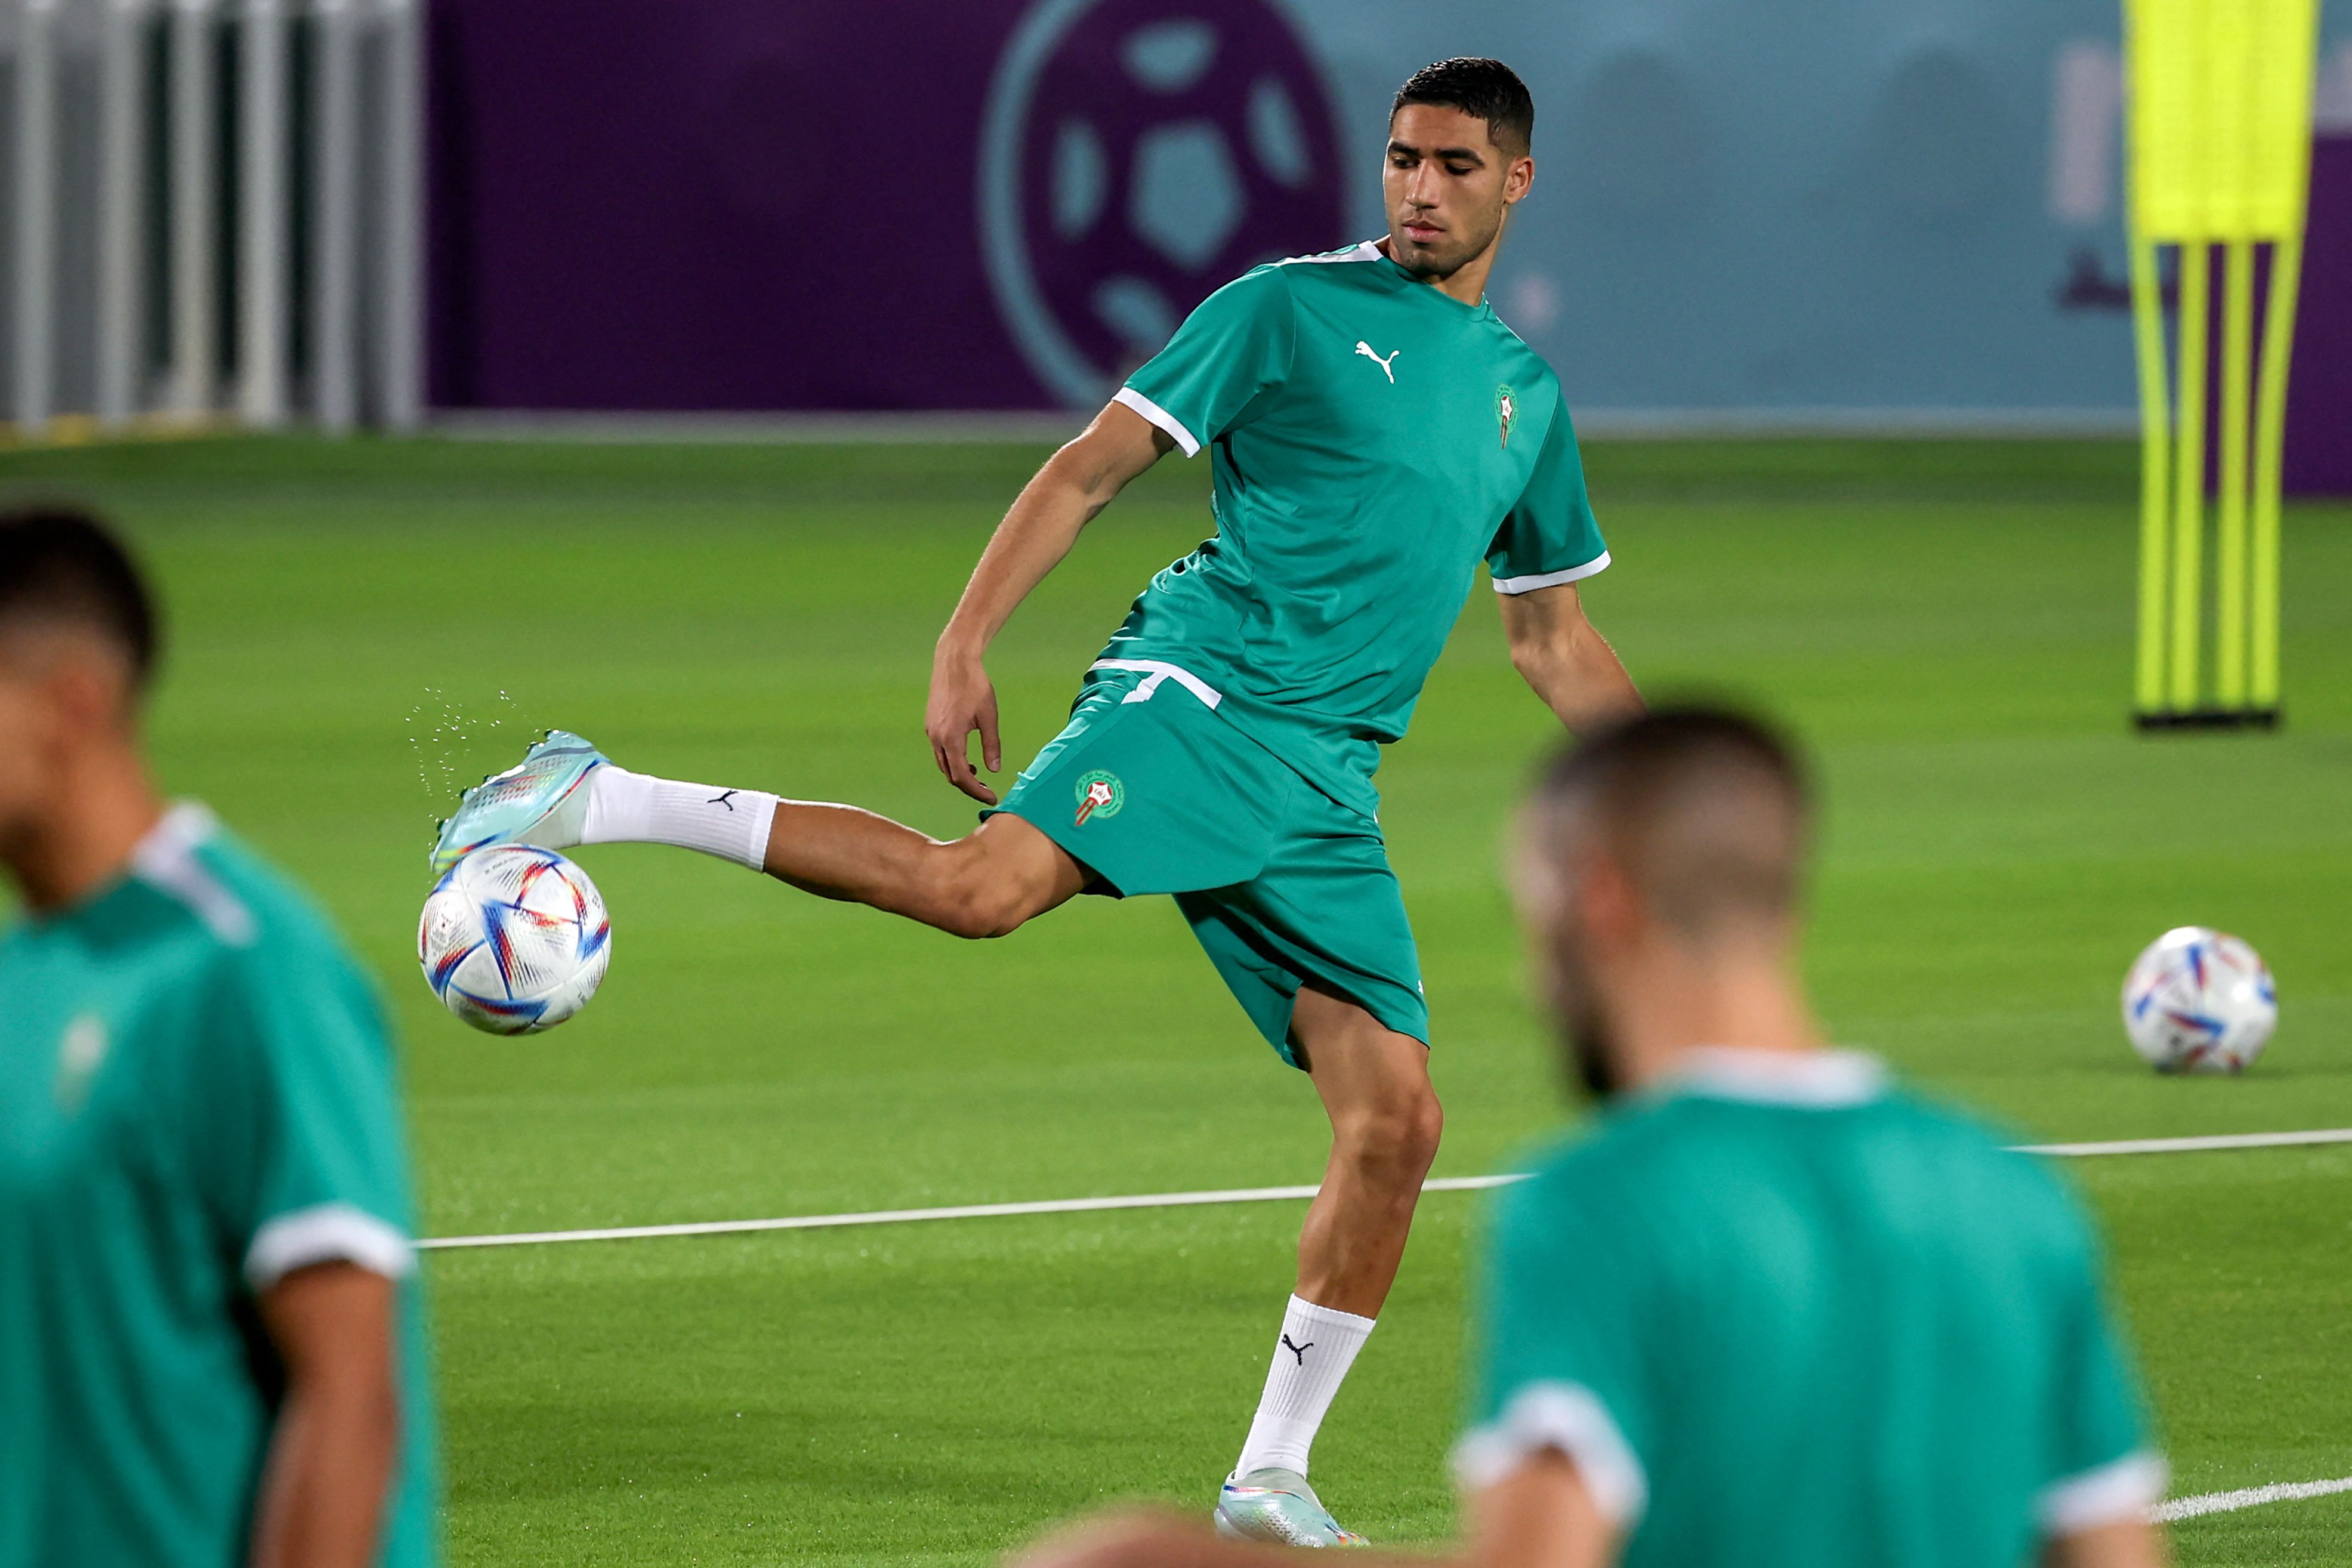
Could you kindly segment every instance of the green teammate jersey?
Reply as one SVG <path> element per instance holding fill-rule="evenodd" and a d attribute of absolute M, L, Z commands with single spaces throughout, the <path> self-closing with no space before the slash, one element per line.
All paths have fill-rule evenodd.
<path fill-rule="evenodd" d="M 2096 1249 L 2084 1216 L 2049 1170 L 1951 1113 L 1888 1089 L 1872 1058 L 1842 1052 L 1777 1064 L 1748 1051 L 1698 1051 L 1676 1083 L 1636 1097 L 1500 1195 L 1487 1253 L 1474 1363 L 1472 1426 L 1455 1454 L 1466 1487 L 1491 1485 L 1542 1448 L 1568 1453 L 1601 1510 L 1626 1530 L 1625 1568 L 2021 1568 L 2041 1539 L 2133 1517 L 2161 1495 L 2164 1468 L 2148 1450 L 2140 1399 L 2104 1299 Z"/>
<path fill-rule="evenodd" d="M 197 807 L 181 806 L 147 838 L 123 880 L 72 910 L 20 922 L 0 942 L 0 1568 L 135 1563 L 163 1568 L 234 1568 L 247 1560 L 253 1500 L 283 1380 L 257 1318 L 257 1296 L 293 1268 L 343 1258 L 398 1279 L 403 1446 L 385 1512 L 383 1564 L 421 1568 L 436 1561 L 435 1426 L 411 1244 L 408 1175 L 389 1043 L 373 992 L 319 914 Z"/>
<path fill-rule="evenodd" d="M 1177 679 L 1336 797 L 1370 814 L 1379 745 L 1399 738 L 1484 558 L 1499 590 L 1511 594 L 1575 581 L 1604 569 L 1609 558 L 1588 500 L 1572 426 L 1554 374 L 1484 303 L 1471 307 L 1415 279 L 1369 242 L 1341 252 L 1262 266 L 1210 296 L 1116 396 L 1192 453 L 1212 450 L 1216 536 L 1153 578 L 1097 667 L 1143 670 Z"/>

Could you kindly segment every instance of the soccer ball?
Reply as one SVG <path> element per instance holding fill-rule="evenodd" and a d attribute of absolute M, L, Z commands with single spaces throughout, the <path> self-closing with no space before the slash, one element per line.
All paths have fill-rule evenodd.
<path fill-rule="evenodd" d="M 595 993 L 608 968 L 612 929 L 603 899 L 583 868 L 551 850 L 520 846 L 499 846 L 469 853 L 441 878 L 425 904 L 418 931 L 418 958 L 425 977 L 437 997 L 458 1017 L 483 1031 L 509 1036 L 551 1028 L 578 1012 Z"/>
<path fill-rule="evenodd" d="M 2182 927 L 2166 932 L 2142 952 L 2124 983 L 2122 1000 L 2124 1024 L 2135 1050 L 2160 1072 L 2237 1073 L 2253 1063 L 2275 1027 L 2277 1010 L 2273 980 L 2259 954 L 2241 939 L 2203 927 Z"/>

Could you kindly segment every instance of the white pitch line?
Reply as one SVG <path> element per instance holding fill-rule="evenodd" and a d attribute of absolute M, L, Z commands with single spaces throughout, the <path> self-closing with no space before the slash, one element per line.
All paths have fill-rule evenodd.
<path fill-rule="evenodd" d="M 2204 1152 L 2352 1142 L 2352 1128 L 2299 1131 L 2272 1132 L 2022 1146 L 2021 1152 L 2069 1157 Z"/>
<path fill-rule="evenodd" d="M 2352 1478 L 2303 1483 L 2284 1483 L 2175 1499 L 2160 1504 L 2150 1510 L 2150 1518 L 2157 1522 L 2173 1522 L 2216 1513 L 2234 1511 L 2282 1501 L 2314 1498 L 2352 1491 Z"/>
<path fill-rule="evenodd" d="M 449 1248 L 827 1228 L 937 1220 L 995 1217 L 1312 1199 L 1318 1192 L 1316 1186 L 1303 1185 L 1050 1200 L 638 1226 L 507 1234 L 427 1239 L 415 1243 L 420 1249 Z M 1488 1188 L 1524 1179 L 1517 1173 L 1480 1177 L 1435 1179 L 1425 1183 L 1423 1191 L 1458 1191 Z"/>
<path fill-rule="evenodd" d="M 502 1234 L 424 1239 L 415 1244 L 419 1249 L 445 1249 L 814 1229 L 901 1223 L 1312 1199 L 1318 1188 L 1307 1185 L 1077 1198 L 663 1225 Z M 2022 1146 L 2019 1152 L 2065 1157 L 2179 1152 L 2352 1142 L 2352 1128 L 2315 1131 Z M 1521 1174 L 1432 1179 L 1424 1184 L 1424 1192 L 1479 1191 L 1522 1180 Z"/>

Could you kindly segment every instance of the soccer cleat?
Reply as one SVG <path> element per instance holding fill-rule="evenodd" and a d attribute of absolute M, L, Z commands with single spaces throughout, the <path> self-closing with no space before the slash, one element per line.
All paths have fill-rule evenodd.
<path fill-rule="evenodd" d="M 431 869 L 438 877 L 471 851 L 493 845 L 518 844 L 559 851 L 579 844 L 589 797 L 579 786 L 593 770 L 609 760 L 583 738 L 556 729 L 530 748 L 520 763 L 465 792 L 457 812 L 444 823 L 430 856 Z"/>
<path fill-rule="evenodd" d="M 1225 1482 L 1213 1516 L 1217 1532 L 1225 1536 L 1307 1548 L 1351 1547 L 1367 1544 L 1365 1538 L 1340 1527 L 1321 1502 L 1303 1474 L 1284 1468 L 1267 1467 Z"/>

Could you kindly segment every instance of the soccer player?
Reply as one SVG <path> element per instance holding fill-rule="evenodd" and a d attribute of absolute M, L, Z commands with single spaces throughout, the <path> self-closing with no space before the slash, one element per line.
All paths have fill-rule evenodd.
<path fill-rule="evenodd" d="M 1960 1117 L 1896 1089 L 1873 1058 L 1824 1047 L 1797 977 L 1800 892 L 1810 833 L 1806 786 L 1782 743 L 1750 721 L 1720 710 L 1663 710 L 1601 733 L 1552 769 L 1528 814 L 1520 853 L 1522 898 L 1574 1072 L 1604 1104 L 1595 1126 L 1537 1160 L 1533 1177 L 1501 1194 L 1478 1290 L 1469 1430 L 1454 1453 L 1471 1536 L 1456 1568 L 2158 1568 L 2164 1553 L 2146 1514 L 2165 1480 L 2104 1293 L 2091 1226 L 2052 1171 Z M 1257 1554 L 1181 1525 L 1128 1521 L 1096 1526 L 1032 1552 L 1021 1568 L 1245 1568 Z"/>
<path fill-rule="evenodd" d="M 389 1047 L 373 994 L 320 914 L 199 806 L 162 803 L 143 762 L 139 713 L 158 647 L 151 599 L 124 552 L 91 518 L 67 510 L 0 514 L 0 861 L 24 908 L 0 952 L 0 1568 L 139 1563 L 160 1568 L 424 1568 L 436 1561 L 432 1422 L 412 1263 L 407 1173 Z"/>
<path fill-rule="evenodd" d="M 1516 668 L 1564 723 L 1578 727 L 1640 706 L 1623 668 L 1581 612 L 1578 584 L 1610 563 L 1589 503 L 1569 413 L 1553 374 L 1495 314 L 1484 293 L 1512 208 L 1531 188 L 1533 104 L 1518 77 L 1493 59 L 1451 59 L 1421 70 L 1396 95 L 1384 154 L 1385 238 L 1256 268 L 1214 293 L 1022 491 L 989 544 L 937 647 L 925 728 L 941 773 L 989 808 L 977 832 L 946 844 L 860 810 L 628 773 L 575 736 L 554 731 L 515 769 L 470 792 L 435 847 L 436 869 L 487 843 L 666 842 L 734 859 L 821 896 L 861 901 L 969 938 L 1000 935 L 1082 893 L 1173 895 L 1220 974 L 1281 1059 L 1308 1073 L 1333 1126 L 1331 1158 L 1301 1237 L 1297 1288 L 1281 1322 L 1259 1408 L 1215 1513 L 1227 1531 L 1305 1545 L 1350 1542 L 1307 1482 L 1310 1442 L 1389 1291 L 1440 1131 L 1417 953 L 1376 816 L 1379 748 L 1399 737 L 1483 560 L 1491 572 Z M 1216 536 L 1153 578 L 1085 679 L 1067 724 L 1000 801 L 968 757 L 974 731 L 989 771 L 1001 764 L 996 700 L 982 658 L 992 637 L 1123 486 L 1171 450 L 1212 454 Z"/>

